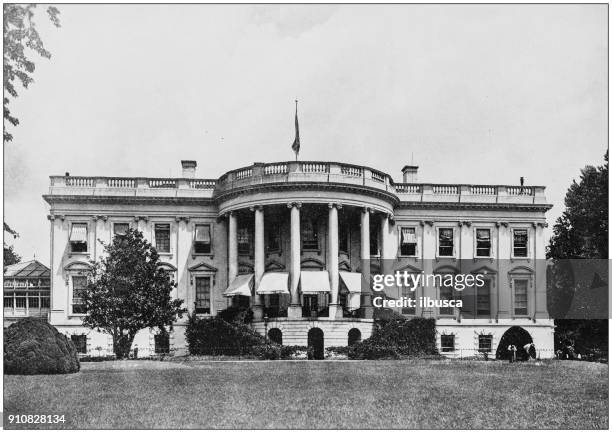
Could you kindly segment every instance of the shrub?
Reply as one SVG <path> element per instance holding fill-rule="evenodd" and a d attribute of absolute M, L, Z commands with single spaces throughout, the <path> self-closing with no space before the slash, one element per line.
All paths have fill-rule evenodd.
<path fill-rule="evenodd" d="M 75 347 L 70 339 L 58 332 L 56 328 L 40 319 L 24 318 L 11 325 L 4 333 L 4 374 L 21 374 L 25 375 L 44 374 L 59 374 L 74 373 L 80 371 L 80 365 Z"/>
<path fill-rule="evenodd" d="M 251 353 L 252 347 L 266 344 L 265 338 L 245 324 L 237 323 L 230 323 L 219 317 L 205 318 L 201 319 L 190 315 L 185 333 L 190 355 L 241 355 Z"/>
<path fill-rule="evenodd" d="M 218 317 L 230 323 L 241 323 L 248 324 L 252 322 L 253 318 L 253 312 L 250 308 L 240 307 L 233 307 L 231 306 L 219 312 L 217 316 Z"/>
<path fill-rule="evenodd" d="M 436 339 L 435 320 L 423 318 L 404 319 L 395 317 L 389 320 L 378 320 L 375 324 L 373 335 L 367 339 L 350 347 L 348 353 L 349 359 L 396 359 L 402 357 L 420 357 L 438 354 L 436 346 Z"/>
<path fill-rule="evenodd" d="M 325 358 L 328 359 L 346 359 L 348 356 L 349 351 L 349 347 L 347 346 L 330 346 L 332 347 L 327 347 L 325 350 Z"/>

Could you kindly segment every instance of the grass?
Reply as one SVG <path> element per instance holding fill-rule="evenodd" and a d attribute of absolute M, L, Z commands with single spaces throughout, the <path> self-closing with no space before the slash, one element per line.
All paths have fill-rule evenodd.
<path fill-rule="evenodd" d="M 4 376 L 4 428 L 83 428 L 88 429 L 181 428 L 252 429 L 275 428 L 432 429 L 437 428 L 520 429 L 608 429 L 608 366 L 603 364 L 565 361 L 511 364 L 498 362 L 444 361 L 355 361 L 333 362 L 318 361 L 216 362 L 207 361 L 183 363 L 147 361 L 86 363 L 79 374 L 52 376 Z M 16 425 L 7 423 L 8 414 L 65 414 L 66 423 L 62 425 Z"/>

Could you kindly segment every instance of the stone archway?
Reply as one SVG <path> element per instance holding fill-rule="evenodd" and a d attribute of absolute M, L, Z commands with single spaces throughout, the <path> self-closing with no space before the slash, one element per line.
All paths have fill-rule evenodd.
<path fill-rule="evenodd" d="M 318 360 L 324 359 L 324 332 L 319 328 L 311 328 L 308 332 L 307 343 L 309 350 L 312 349 L 313 359 Z"/>
<path fill-rule="evenodd" d="M 268 331 L 268 338 L 273 342 L 282 345 L 282 331 L 278 328 L 273 328 Z"/>
<path fill-rule="evenodd" d="M 508 360 L 510 357 L 510 353 L 508 350 L 508 346 L 515 345 L 517 349 L 516 355 L 518 360 L 523 360 L 527 359 L 529 355 L 527 353 L 523 348 L 526 344 L 533 343 L 533 339 L 527 330 L 519 326 L 512 326 L 502 336 L 497 346 L 496 359 Z"/>
<path fill-rule="evenodd" d="M 361 342 L 361 332 L 358 328 L 353 328 L 349 330 L 348 335 L 348 346 L 352 346 L 357 343 Z"/>

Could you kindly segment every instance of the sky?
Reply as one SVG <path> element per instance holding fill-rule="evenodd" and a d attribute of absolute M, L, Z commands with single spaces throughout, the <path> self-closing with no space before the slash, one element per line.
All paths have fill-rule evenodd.
<path fill-rule="evenodd" d="M 36 59 L 35 82 L 9 104 L 21 125 L 10 129 L 15 139 L 4 146 L 4 220 L 20 233 L 19 239 L 6 239 L 26 261 L 35 258 L 49 265 L 49 208 L 41 196 L 48 191 L 50 175 L 179 177 L 181 158 L 198 160 L 197 178 L 217 178 L 226 171 L 254 163 L 293 160 L 291 146 L 294 136 L 294 100 L 298 98 L 301 145 L 300 159 L 340 161 L 376 167 L 401 182 L 401 166 L 413 162 L 419 167 L 418 182 L 444 183 L 517 184 L 523 175 L 527 185 L 544 185 L 553 209 L 546 214 L 550 227 L 561 213 L 566 190 L 585 165 L 601 165 L 608 145 L 607 5 L 59 5 L 61 28 L 51 26 L 39 5 L 36 24 L 52 59 Z"/>

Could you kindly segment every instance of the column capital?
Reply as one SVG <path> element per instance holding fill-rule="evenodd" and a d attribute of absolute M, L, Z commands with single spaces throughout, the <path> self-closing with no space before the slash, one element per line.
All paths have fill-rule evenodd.
<path fill-rule="evenodd" d="M 47 219 L 50 221 L 54 221 L 56 217 L 56 216 L 52 214 L 48 214 L 50 215 L 47 215 Z"/>
<path fill-rule="evenodd" d="M 146 222 L 147 222 L 149 218 L 147 217 L 149 216 L 138 215 L 133 217 L 135 222 L 140 222 L 138 221 L 142 220 Z"/>
<path fill-rule="evenodd" d="M 421 220 L 420 223 L 421 226 L 423 226 L 427 225 L 432 226 L 434 225 L 434 221 L 432 220 Z"/>
<path fill-rule="evenodd" d="M 287 204 L 287 208 L 292 209 L 290 208 L 297 207 L 295 208 L 300 209 L 302 206 L 302 202 L 288 202 Z"/>
<path fill-rule="evenodd" d="M 342 209 L 343 205 L 341 203 L 331 202 L 329 203 L 328 204 L 328 208 L 331 209 L 334 207 L 336 207 L 336 209 Z"/>
<path fill-rule="evenodd" d="M 108 216 L 104 215 L 95 215 L 91 218 L 95 221 L 99 220 L 100 219 L 104 221 L 105 223 L 108 219 Z"/>
<path fill-rule="evenodd" d="M 361 210 L 362 213 L 373 213 L 373 210 L 369 207 L 365 206 L 367 207 L 362 207 Z"/>
<path fill-rule="evenodd" d="M 256 206 L 250 206 L 249 209 L 252 213 L 253 212 L 259 210 L 263 210 L 263 205 L 254 205 Z"/>
<path fill-rule="evenodd" d="M 539 222 L 535 224 L 539 227 L 546 228 L 548 227 L 548 223 L 546 222 Z"/>
<path fill-rule="evenodd" d="M 463 227 L 461 226 L 466 225 L 467 227 L 471 227 L 472 223 L 471 221 L 459 221 L 458 223 L 459 227 Z"/>
<path fill-rule="evenodd" d="M 175 220 L 177 223 L 181 221 L 185 221 L 187 224 L 190 220 L 190 216 L 177 216 L 176 215 Z"/>

